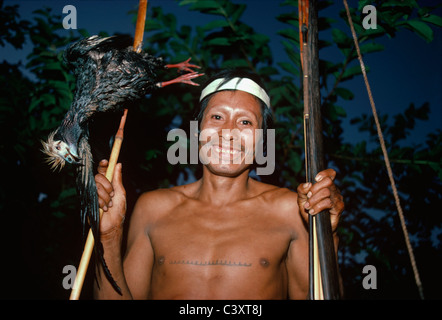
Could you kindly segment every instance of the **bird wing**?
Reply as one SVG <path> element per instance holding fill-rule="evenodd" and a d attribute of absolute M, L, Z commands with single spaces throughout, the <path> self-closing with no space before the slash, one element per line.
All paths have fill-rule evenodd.
<path fill-rule="evenodd" d="M 81 69 L 84 64 L 85 60 L 92 59 L 97 65 L 105 53 L 114 50 L 122 50 L 131 46 L 132 44 L 132 38 L 128 35 L 118 35 L 107 37 L 102 37 L 95 35 L 73 43 L 64 51 L 64 60 L 68 67 L 75 72 L 76 69 Z"/>

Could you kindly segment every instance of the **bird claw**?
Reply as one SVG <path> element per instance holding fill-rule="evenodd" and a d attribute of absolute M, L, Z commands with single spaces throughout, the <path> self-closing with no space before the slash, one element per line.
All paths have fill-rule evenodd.
<path fill-rule="evenodd" d="M 201 67 L 197 65 L 191 64 L 188 62 L 192 59 L 190 58 L 185 61 L 177 64 L 168 64 L 167 63 L 166 68 L 178 68 L 178 70 L 177 72 L 183 71 L 192 72 L 196 72 L 190 68 L 197 68 L 197 69 L 201 68 Z"/>
<path fill-rule="evenodd" d="M 199 73 L 195 71 L 194 71 L 186 74 L 184 74 L 172 80 L 164 82 L 159 83 L 158 86 L 160 87 L 164 87 L 171 84 L 178 83 L 183 83 L 195 86 L 199 86 L 200 85 L 196 83 L 191 80 L 200 76 L 204 75 L 203 73 Z"/>

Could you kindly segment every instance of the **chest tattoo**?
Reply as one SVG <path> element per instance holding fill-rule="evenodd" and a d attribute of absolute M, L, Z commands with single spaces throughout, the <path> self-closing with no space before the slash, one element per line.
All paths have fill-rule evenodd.
<path fill-rule="evenodd" d="M 173 260 L 169 262 L 169 264 L 180 265 L 188 265 L 207 266 L 219 266 L 240 267 L 251 267 L 253 263 L 241 262 L 226 260 L 221 260 L 217 259 L 217 260 L 208 261 L 190 260 Z"/>

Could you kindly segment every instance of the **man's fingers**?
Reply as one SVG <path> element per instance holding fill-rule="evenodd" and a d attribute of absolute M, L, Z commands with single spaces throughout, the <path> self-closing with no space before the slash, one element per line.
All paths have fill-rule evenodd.
<path fill-rule="evenodd" d="M 101 174 L 97 174 L 95 177 L 95 181 L 97 185 L 97 189 L 99 184 L 100 185 L 102 189 L 103 189 L 112 196 L 113 191 L 113 187 L 111 183 L 105 176 Z"/>
<path fill-rule="evenodd" d="M 108 191 L 106 191 L 102 184 L 98 183 L 97 186 L 97 190 L 99 205 L 104 211 L 108 211 L 107 210 L 111 201 L 111 197 Z"/>
<path fill-rule="evenodd" d="M 310 191 L 314 194 L 318 192 L 322 189 L 327 188 L 334 188 L 334 184 L 332 179 L 328 176 L 323 176 L 320 180 L 314 184 L 313 185 Z"/>
<path fill-rule="evenodd" d="M 336 175 L 336 171 L 334 169 L 328 168 L 330 169 L 326 169 L 318 173 L 315 178 L 316 181 L 319 182 L 321 181 L 326 177 L 330 178 L 333 181 L 335 179 Z"/>
<path fill-rule="evenodd" d="M 122 164 L 118 162 L 115 168 L 113 180 L 112 185 L 115 191 L 116 192 L 125 196 L 125 190 L 123 186 L 122 171 Z"/>
<path fill-rule="evenodd" d="M 299 200 L 300 200 L 303 202 L 307 201 L 308 196 L 307 196 L 310 191 L 310 189 L 312 185 L 311 183 L 303 183 L 298 186 L 297 191 Z"/>
<path fill-rule="evenodd" d="M 97 168 L 98 173 L 99 173 L 105 176 L 106 172 L 108 165 L 108 161 L 104 159 L 100 161 Z"/>
<path fill-rule="evenodd" d="M 308 209 L 309 214 L 316 214 L 320 212 L 325 210 L 329 210 L 333 208 L 333 203 L 330 198 L 325 198 L 318 202 L 313 205 L 307 206 L 306 204 L 306 208 Z"/>
<path fill-rule="evenodd" d="M 97 169 L 99 173 L 95 175 L 95 179 L 97 190 L 99 206 L 103 211 L 107 211 L 109 207 L 112 207 L 112 198 L 114 194 L 114 190 L 113 186 L 106 177 L 105 175 L 108 165 L 108 160 L 102 160 L 99 164 Z"/>
<path fill-rule="evenodd" d="M 322 188 L 324 189 L 321 189 L 315 193 L 309 192 L 308 197 L 308 201 L 311 207 L 315 205 L 325 199 L 330 197 L 331 194 L 330 189 L 326 188 Z"/>

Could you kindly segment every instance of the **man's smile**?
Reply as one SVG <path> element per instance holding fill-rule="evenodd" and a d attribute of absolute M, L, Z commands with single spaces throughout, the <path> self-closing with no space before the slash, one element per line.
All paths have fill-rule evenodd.
<path fill-rule="evenodd" d="M 228 154 L 235 155 L 236 155 L 242 152 L 243 151 L 235 149 L 229 148 L 225 148 L 218 146 L 213 146 L 212 148 L 218 153 Z"/>

